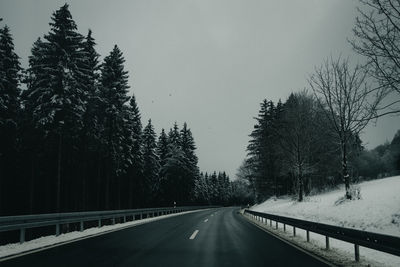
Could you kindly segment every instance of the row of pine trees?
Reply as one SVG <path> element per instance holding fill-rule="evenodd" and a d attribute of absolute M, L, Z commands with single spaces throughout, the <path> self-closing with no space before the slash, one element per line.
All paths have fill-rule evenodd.
<path fill-rule="evenodd" d="M 117 44 L 101 63 L 95 48 L 96 43 L 90 30 L 86 36 L 80 34 L 66 4 L 52 14 L 49 32 L 34 42 L 29 59 L 29 66 L 25 71 L 21 68 L 18 57 L 14 51 L 13 39 L 7 26 L 1 29 L 0 36 L 0 181 L 0 215 L 90 210 L 121 209 L 154 206 L 163 206 L 197 204 L 228 204 L 229 200 L 217 196 L 215 192 L 209 197 L 204 197 L 200 181 L 205 177 L 199 173 L 194 138 L 186 123 L 181 128 L 175 123 L 168 133 L 163 130 L 158 138 L 150 119 L 142 128 L 141 117 L 134 95 L 129 95 L 128 74 L 124 67 L 124 57 Z M 224 175 L 224 187 L 230 187 L 229 178 Z M 209 184 L 207 190 L 218 186 Z M 219 190 L 217 194 L 226 194 Z"/>

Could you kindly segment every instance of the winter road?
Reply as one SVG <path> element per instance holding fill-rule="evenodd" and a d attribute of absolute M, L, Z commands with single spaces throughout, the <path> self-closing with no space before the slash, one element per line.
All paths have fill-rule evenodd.
<path fill-rule="evenodd" d="M 237 208 L 220 208 L 181 215 L 160 220 L 118 231 L 75 242 L 0 262 L 0 267 L 13 266 L 149 266 L 186 266 L 190 267 L 203 266 L 207 267 L 218 266 L 325 266 L 325 264 L 270 235 L 249 222 L 239 214 Z"/>

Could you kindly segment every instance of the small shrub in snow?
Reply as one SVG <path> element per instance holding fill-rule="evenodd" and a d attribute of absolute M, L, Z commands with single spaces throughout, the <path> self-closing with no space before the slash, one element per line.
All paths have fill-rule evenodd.
<path fill-rule="evenodd" d="M 356 185 L 352 185 L 351 187 L 350 185 L 350 189 L 351 199 L 354 200 L 358 200 L 362 199 L 361 194 L 361 190 L 360 186 Z"/>
<path fill-rule="evenodd" d="M 400 226 L 400 214 L 393 214 L 392 217 L 392 224 L 394 224 L 398 226 Z"/>
<path fill-rule="evenodd" d="M 350 187 L 350 191 L 351 199 L 347 199 L 346 196 L 343 196 L 336 200 L 334 204 L 337 206 L 337 205 L 341 205 L 343 203 L 354 200 L 358 200 L 362 199 L 361 194 L 361 188 L 357 185 L 351 185 Z"/>

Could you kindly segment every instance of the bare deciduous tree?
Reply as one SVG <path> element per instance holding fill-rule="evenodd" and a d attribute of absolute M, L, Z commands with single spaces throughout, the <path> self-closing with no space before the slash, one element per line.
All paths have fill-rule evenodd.
<path fill-rule="evenodd" d="M 361 55 L 365 56 L 367 60 L 366 68 L 368 69 L 370 75 L 375 78 L 382 90 L 389 89 L 400 94 L 400 0 L 359 0 L 362 4 L 362 8 L 358 8 L 359 15 L 356 19 L 356 22 L 353 31 L 356 38 L 350 41 L 355 51 Z M 399 113 L 400 111 L 398 104 L 400 100 L 396 99 L 386 100 L 386 105 L 379 110 L 377 116 L 381 116 L 392 113 Z"/>
<path fill-rule="evenodd" d="M 342 162 L 342 174 L 345 185 L 347 200 L 352 198 L 350 187 L 351 181 L 348 170 L 348 147 L 351 139 L 359 134 L 367 125 L 371 119 L 375 118 L 383 98 L 386 96 L 386 91 L 378 88 L 373 88 L 366 82 L 367 74 L 359 64 L 351 69 L 348 59 L 344 60 L 340 58 L 336 60 L 332 59 L 325 60 L 325 63 L 315 69 L 315 73 L 310 76 L 309 83 L 317 99 L 324 111 L 340 146 Z"/>

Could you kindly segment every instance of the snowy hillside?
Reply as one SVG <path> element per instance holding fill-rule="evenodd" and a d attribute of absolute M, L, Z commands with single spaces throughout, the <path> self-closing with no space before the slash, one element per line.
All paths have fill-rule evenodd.
<path fill-rule="evenodd" d="M 400 176 L 397 176 L 388 178 L 361 183 L 358 185 L 361 190 L 361 200 L 347 201 L 335 206 L 335 203 L 338 199 L 342 198 L 344 194 L 344 188 L 305 198 L 305 201 L 300 203 L 291 199 L 290 197 L 283 197 L 276 199 L 272 198 L 259 205 L 252 207 L 253 210 L 324 223 L 396 236 L 400 236 Z M 362 260 L 361 265 L 364 263 L 371 266 L 400 266 L 400 257 L 365 248 L 361 248 L 361 255 Z M 339 253 L 343 259 L 353 259 L 353 244 L 333 239 L 331 241 L 331 248 Z M 312 234 L 311 242 L 323 249 L 325 240 L 323 236 L 316 234 Z M 299 231 L 299 240 L 305 240 L 305 231 Z M 356 264 L 352 261 L 348 261 L 344 265 L 349 263 Z M 304 241 L 299 241 L 304 245 Z"/>
<path fill-rule="evenodd" d="M 288 197 L 279 198 L 275 200 L 271 198 L 263 203 L 255 206 L 252 209 L 257 211 L 270 213 L 302 219 L 369 231 L 398 236 L 400 236 L 400 176 L 397 176 L 388 178 L 360 183 L 362 200 L 348 201 L 335 206 L 335 202 L 344 195 L 344 189 L 336 190 L 326 193 L 309 197 L 305 201 L 301 203 L 294 201 Z"/>

